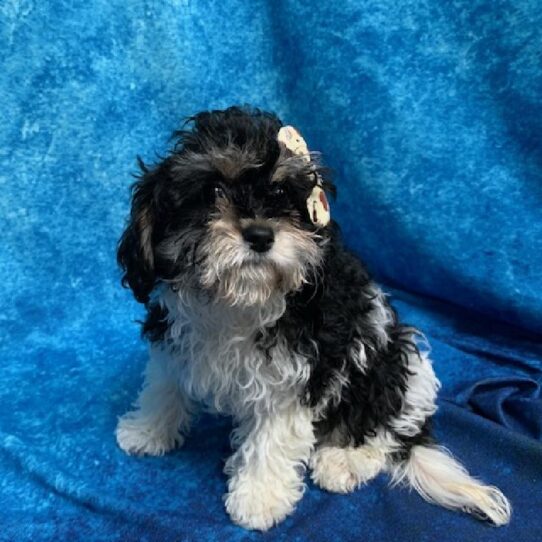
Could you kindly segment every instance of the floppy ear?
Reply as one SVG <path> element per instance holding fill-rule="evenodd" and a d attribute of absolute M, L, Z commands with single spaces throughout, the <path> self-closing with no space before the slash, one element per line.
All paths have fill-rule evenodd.
<path fill-rule="evenodd" d="M 142 174 L 139 180 L 132 186 L 132 203 L 129 223 L 122 235 L 118 245 L 117 260 L 123 271 L 122 283 L 124 287 L 130 287 L 137 301 L 147 303 L 156 280 L 155 269 L 153 235 L 156 218 L 156 212 L 155 197 L 160 180 L 162 167 L 150 171 L 138 157 L 139 164 L 142 170 Z"/>

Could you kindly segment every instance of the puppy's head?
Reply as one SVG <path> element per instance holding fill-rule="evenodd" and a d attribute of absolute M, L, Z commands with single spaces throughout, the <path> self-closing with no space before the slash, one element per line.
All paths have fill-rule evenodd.
<path fill-rule="evenodd" d="M 307 204 L 317 183 L 327 190 L 333 190 L 314 158 L 296 154 L 277 140 L 281 124 L 275 115 L 236 107 L 225 110 L 201 113 L 190 119 L 187 129 L 176 133 L 177 143 L 172 153 L 151 170 L 142 165 L 142 175 L 134 185 L 130 221 L 119 243 L 118 260 L 124 271 L 123 284 L 131 287 L 137 300 L 146 303 L 153 288 L 160 282 L 168 282 L 177 288 L 187 287 L 196 288 L 232 305 L 264 304 L 274 293 L 284 294 L 295 290 L 317 275 L 329 229 L 316 223 L 315 218 L 310 216 Z"/>

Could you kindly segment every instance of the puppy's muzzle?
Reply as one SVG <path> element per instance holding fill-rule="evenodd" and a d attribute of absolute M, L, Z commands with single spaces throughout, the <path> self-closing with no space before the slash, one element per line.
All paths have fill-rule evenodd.
<path fill-rule="evenodd" d="M 243 238 L 253 251 L 260 253 L 268 252 L 274 242 L 274 232 L 269 226 L 258 224 L 253 224 L 243 228 L 242 233 Z"/>

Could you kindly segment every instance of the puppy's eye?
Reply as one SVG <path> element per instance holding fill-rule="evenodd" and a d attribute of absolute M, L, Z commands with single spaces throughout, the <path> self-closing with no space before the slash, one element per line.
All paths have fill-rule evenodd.
<path fill-rule="evenodd" d="M 271 191 L 271 195 L 274 197 L 280 197 L 284 195 L 285 193 L 285 191 L 283 187 L 277 184 L 276 184 L 272 187 Z"/>
<path fill-rule="evenodd" d="M 215 199 L 221 199 L 226 198 L 226 194 L 224 189 L 219 185 L 217 185 L 214 187 L 214 191 Z"/>

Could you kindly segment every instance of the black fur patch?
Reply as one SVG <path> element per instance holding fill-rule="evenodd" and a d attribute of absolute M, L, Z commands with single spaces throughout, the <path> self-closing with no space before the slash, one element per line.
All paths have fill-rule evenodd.
<path fill-rule="evenodd" d="M 414 338 L 416 330 L 398 323 L 395 312 L 388 306 L 392 318 L 386 328 L 390 341 L 383 346 L 378 338 L 382 331 L 372 320 L 371 311 L 375 309 L 375 300 L 368 273 L 358 259 L 343 248 L 336 231 L 327 249 L 321 282 L 315 286 L 308 285 L 301 291 L 290 296 L 286 313 L 277 324 L 274 335 L 281 334 L 287 338 L 291 349 L 311 358 L 311 374 L 304 399 L 309 406 L 316 407 L 328 394 L 338 372 L 349 383 L 342 388 L 340 402 L 328 406 L 322 420 L 315 424 L 319 437 L 322 441 L 338 428 L 343 437 L 343 444 L 361 445 L 366 437 L 375 435 L 378 428 L 390 429 L 390 423 L 402 410 L 409 372 L 407 355 L 418 352 Z M 358 340 L 364 345 L 367 358 L 365 369 L 361 371 L 352 355 L 352 348 Z"/>
<path fill-rule="evenodd" d="M 170 323 L 168 320 L 168 310 L 157 304 L 151 304 L 147 306 L 147 315 L 145 320 L 142 325 L 142 335 L 150 341 L 155 342 L 163 340 L 165 334 L 170 327 Z"/>

